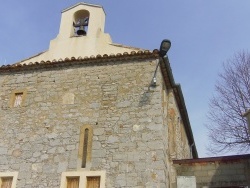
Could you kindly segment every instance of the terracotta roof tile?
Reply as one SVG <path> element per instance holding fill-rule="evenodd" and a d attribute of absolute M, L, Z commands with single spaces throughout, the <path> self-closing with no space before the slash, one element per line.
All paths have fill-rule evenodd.
<path fill-rule="evenodd" d="M 193 159 L 185 159 L 177 160 L 173 160 L 173 164 L 180 164 L 178 165 L 184 164 L 188 164 L 203 163 L 210 163 L 221 162 L 219 163 L 237 162 L 243 160 L 249 160 L 250 158 L 250 154 L 244 154 L 242 155 L 234 155 L 228 156 L 212 157 L 203 158 Z"/>
<path fill-rule="evenodd" d="M 142 51 L 133 51 L 129 53 L 127 52 L 114 54 L 106 55 L 108 54 L 101 55 L 99 54 L 95 56 L 94 55 L 87 57 L 86 55 L 83 59 L 81 56 L 77 57 L 68 57 L 64 59 L 61 58 L 57 60 L 53 59 L 52 61 L 48 60 L 43 60 L 40 62 L 31 62 L 23 64 L 21 62 L 19 63 L 14 64 L 10 65 L 4 65 L 0 66 L 0 72 L 7 72 L 11 71 L 27 69 L 32 68 L 47 67 L 51 67 L 61 65 L 68 65 L 69 62 L 88 63 L 95 63 L 107 61 L 112 61 L 129 60 L 144 59 L 153 58 L 157 58 L 159 57 L 158 52 L 155 48 L 152 52 L 148 50 Z"/>

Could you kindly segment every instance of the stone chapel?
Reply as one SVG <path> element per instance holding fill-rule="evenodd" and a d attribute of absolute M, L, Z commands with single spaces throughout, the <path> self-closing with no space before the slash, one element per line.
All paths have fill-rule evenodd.
<path fill-rule="evenodd" d="M 167 56 L 160 57 L 159 50 L 151 51 L 113 43 L 109 34 L 104 32 L 105 14 L 102 6 L 84 3 L 79 3 L 62 11 L 59 33 L 56 38 L 50 41 L 48 50 L 11 65 L 4 65 L 0 67 L 0 188 L 129 188 L 169 188 L 176 187 L 177 176 L 173 160 L 194 159 L 198 158 L 197 152 L 185 104 L 180 85 L 175 83 Z"/>

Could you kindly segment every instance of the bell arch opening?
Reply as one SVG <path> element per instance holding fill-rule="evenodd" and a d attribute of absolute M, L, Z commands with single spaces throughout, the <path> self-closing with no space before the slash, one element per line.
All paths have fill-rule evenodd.
<path fill-rule="evenodd" d="M 73 32 L 72 36 L 86 36 L 88 31 L 89 19 L 90 15 L 89 11 L 85 10 L 80 10 L 76 12 L 75 12 L 73 16 Z"/>

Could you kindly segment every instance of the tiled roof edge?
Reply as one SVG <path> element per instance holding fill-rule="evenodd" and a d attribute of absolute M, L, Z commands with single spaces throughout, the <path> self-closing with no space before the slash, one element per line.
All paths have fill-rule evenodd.
<path fill-rule="evenodd" d="M 62 59 L 58 59 L 58 60 L 55 59 L 51 61 L 47 60 L 39 62 L 30 62 L 26 64 L 17 63 L 12 65 L 2 65 L 0 68 L 0 72 L 6 72 L 20 70 L 38 68 L 43 67 L 49 67 L 60 66 L 71 65 L 71 63 L 93 63 L 106 62 L 124 60 L 131 60 L 146 59 L 155 58 L 159 57 L 158 52 L 156 49 L 152 51 L 147 50 L 143 51 L 133 51 L 129 53 L 128 52 L 113 54 L 108 55 L 106 54 L 87 57 L 74 57 Z"/>
<path fill-rule="evenodd" d="M 189 164 L 202 163 L 206 163 L 223 162 L 237 162 L 243 160 L 250 160 L 250 154 L 245 154 L 241 155 L 235 155 L 227 156 L 211 157 L 204 158 L 192 159 L 185 159 L 177 160 L 173 160 L 173 164 Z"/>
<path fill-rule="evenodd" d="M 198 158 L 198 154 L 194 139 L 193 134 L 190 123 L 189 118 L 182 91 L 180 84 L 176 84 L 173 76 L 168 57 L 167 56 L 165 57 L 160 59 L 161 64 L 160 65 L 167 89 L 170 88 L 172 88 L 173 89 L 175 98 L 177 102 L 178 107 L 182 117 L 185 129 L 186 134 L 187 134 L 189 145 L 192 146 L 192 152 L 193 158 Z"/>

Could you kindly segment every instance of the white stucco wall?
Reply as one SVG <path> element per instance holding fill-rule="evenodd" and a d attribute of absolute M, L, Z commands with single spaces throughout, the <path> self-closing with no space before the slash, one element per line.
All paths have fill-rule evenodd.
<path fill-rule="evenodd" d="M 27 59 L 20 62 L 22 64 L 27 64 L 31 62 L 51 61 L 56 60 L 68 58 L 75 57 L 75 58 L 96 55 L 113 54 L 135 51 L 139 50 L 138 48 L 128 47 L 120 45 L 113 44 L 110 35 L 104 32 L 105 18 L 105 13 L 102 7 L 100 6 L 82 3 L 80 3 L 72 7 L 66 9 L 62 11 L 61 22 L 60 26 L 59 33 L 56 38 L 50 41 L 49 49 L 46 51 L 40 54 Z M 89 21 L 87 34 L 83 36 L 74 36 L 73 32 L 74 28 L 73 29 L 74 14 L 81 10 L 85 10 L 89 12 Z"/>

